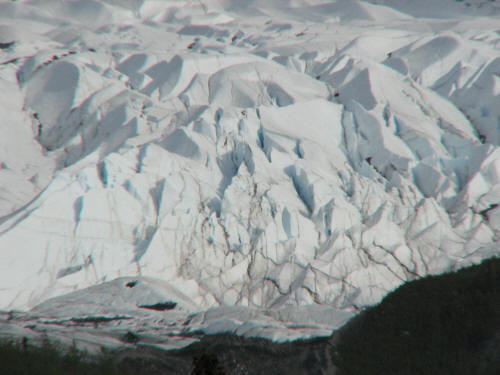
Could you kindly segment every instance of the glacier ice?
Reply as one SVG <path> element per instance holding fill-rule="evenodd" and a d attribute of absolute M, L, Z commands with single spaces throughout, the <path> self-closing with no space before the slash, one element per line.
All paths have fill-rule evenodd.
<path fill-rule="evenodd" d="M 474 1 L 471 6 L 442 0 L 449 12 L 437 12 L 434 18 L 408 1 L 383 1 L 384 5 L 358 1 L 155 1 L 62 1 L 31 1 L 0 4 L 1 34 L 17 43 L 0 51 L 0 251 L 0 309 L 18 309 L 63 320 L 91 314 L 155 318 L 162 314 L 138 309 L 135 298 L 153 298 L 142 305 L 170 302 L 187 307 L 180 316 L 188 322 L 183 332 L 233 332 L 281 340 L 325 334 L 362 308 L 378 302 L 387 292 L 416 277 L 452 270 L 498 254 L 500 247 L 500 70 L 497 3 Z M 127 278 L 141 280 L 150 287 L 144 296 L 124 297 L 133 290 L 122 285 Z M 120 285 L 119 300 L 112 300 L 114 285 Z M 293 324 L 310 324 L 302 330 L 293 328 Z"/>

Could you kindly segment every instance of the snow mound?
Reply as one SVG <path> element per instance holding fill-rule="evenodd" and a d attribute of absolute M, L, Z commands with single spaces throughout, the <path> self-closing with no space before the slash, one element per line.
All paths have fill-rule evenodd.
<path fill-rule="evenodd" d="M 115 315 L 134 316 L 151 313 L 143 310 L 164 311 L 172 310 L 184 312 L 191 312 L 199 310 L 198 306 L 174 287 L 165 281 L 144 277 L 133 278 L 123 277 L 104 283 L 48 300 L 34 307 L 31 311 L 37 314 L 53 317 L 70 317 L 74 319 L 84 316 L 100 316 Z"/>

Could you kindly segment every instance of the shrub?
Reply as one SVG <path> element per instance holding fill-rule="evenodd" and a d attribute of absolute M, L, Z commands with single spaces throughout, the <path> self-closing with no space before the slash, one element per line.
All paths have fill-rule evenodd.
<path fill-rule="evenodd" d="M 125 375 L 129 373 L 115 362 L 110 355 L 104 354 L 96 359 L 91 359 L 84 353 L 78 350 L 74 345 L 69 349 L 64 349 L 59 345 L 46 339 L 43 342 L 40 346 L 31 344 L 27 338 L 23 338 L 20 342 L 9 340 L 4 340 L 0 341 L 0 368 L 2 374 L 17 375 L 65 375 L 69 374 L 76 375 Z"/>
<path fill-rule="evenodd" d="M 191 371 L 191 375 L 224 375 L 226 374 L 223 367 L 219 362 L 217 356 L 209 350 L 206 350 L 201 353 L 193 357 L 193 370 Z"/>

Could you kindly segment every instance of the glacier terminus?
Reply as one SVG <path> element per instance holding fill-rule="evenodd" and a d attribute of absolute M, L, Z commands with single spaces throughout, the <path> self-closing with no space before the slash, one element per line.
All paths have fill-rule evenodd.
<path fill-rule="evenodd" d="M 0 334 L 39 337 L 45 333 L 70 343 L 75 338 L 86 347 L 132 345 L 122 341 L 124 331 L 140 331 L 143 343 L 170 349 L 185 346 L 206 334 L 225 333 L 283 341 L 328 335 L 365 307 L 379 302 L 386 294 L 407 281 L 464 267 L 500 254 L 500 4 L 494 1 L 396 0 L 25 0 L 0 2 L 0 310 Z"/>

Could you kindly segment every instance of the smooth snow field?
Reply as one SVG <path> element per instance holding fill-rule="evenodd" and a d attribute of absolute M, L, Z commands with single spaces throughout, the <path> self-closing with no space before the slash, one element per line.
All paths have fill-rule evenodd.
<path fill-rule="evenodd" d="M 141 334 L 140 344 L 170 348 L 183 347 L 205 334 L 226 332 L 249 337 L 264 337 L 279 341 L 328 335 L 364 307 L 377 303 L 390 291 L 409 280 L 466 266 L 500 254 L 500 1 L 476 0 L 331 0 L 0 0 L 0 310 L 0 334 L 36 337 L 46 333 L 67 342 L 114 347 L 138 344 L 122 336 L 129 331 Z"/>

